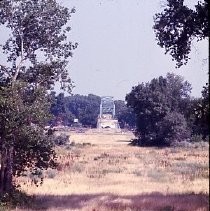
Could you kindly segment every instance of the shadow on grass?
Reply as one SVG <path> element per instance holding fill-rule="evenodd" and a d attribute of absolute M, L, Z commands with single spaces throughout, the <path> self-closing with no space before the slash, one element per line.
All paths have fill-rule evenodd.
<path fill-rule="evenodd" d="M 201 193 L 199 194 L 190 193 L 182 194 L 172 194 L 164 195 L 160 193 L 143 194 L 137 195 L 120 196 L 120 195 L 107 194 L 85 194 L 79 195 L 75 194 L 69 195 L 39 195 L 35 197 L 35 202 L 32 207 L 28 208 L 31 210 L 76 210 L 99 211 L 106 211 L 110 210 L 114 211 L 123 211 L 127 210 L 138 211 L 144 210 L 157 211 L 191 211 L 200 210 L 205 211 L 209 210 L 209 195 Z"/>
<path fill-rule="evenodd" d="M 129 143 L 131 143 L 131 140 L 117 140 L 116 142 Z"/>

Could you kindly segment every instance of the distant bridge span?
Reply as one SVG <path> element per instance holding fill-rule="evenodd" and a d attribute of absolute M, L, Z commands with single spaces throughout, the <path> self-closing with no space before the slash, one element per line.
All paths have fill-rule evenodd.
<path fill-rule="evenodd" d="M 100 111 L 100 112 L 97 123 L 97 128 L 100 129 L 108 128 L 113 129 L 120 129 L 119 124 L 117 119 L 115 119 L 115 106 L 114 102 L 113 97 L 109 96 L 103 96 L 102 98 L 101 96 Z"/>

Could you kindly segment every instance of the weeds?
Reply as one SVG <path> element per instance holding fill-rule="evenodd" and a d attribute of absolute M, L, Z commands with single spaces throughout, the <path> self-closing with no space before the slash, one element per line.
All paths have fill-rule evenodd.
<path fill-rule="evenodd" d="M 147 208 L 154 207 L 151 210 L 166 211 L 179 210 L 183 207 L 183 210 L 207 210 L 206 208 L 208 203 L 202 198 L 202 194 L 198 195 L 186 196 L 185 192 L 193 192 L 198 193 L 203 192 L 207 193 L 204 198 L 208 198 L 209 171 L 208 158 L 208 152 L 207 148 L 182 148 L 178 147 L 168 148 L 151 148 L 127 146 L 124 142 L 117 142 L 112 145 L 112 138 L 117 141 L 117 137 L 113 138 L 114 135 L 98 136 L 95 134 L 86 138 L 85 133 L 80 136 L 76 135 L 72 140 L 76 140 L 67 146 L 57 146 L 56 149 L 58 156 L 58 169 L 54 170 L 47 170 L 44 174 L 45 180 L 43 185 L 37 188 L 33 186 L 27 181 L 27 177 L 22 179 L 19 183 L 23 184 L 23 189 L 32 195 L 39 195 L 42 200 L 43 205 L 38 205 L 38 207 L 53 208 L 56 210 L 58 203 L 65 210 L 74 204 L 73 210 L 80 210 L 84 211 L 89 210 L 112 211 L 123 210 L 127 211 L 150 210 Z M 44 200 L 46 195 L 50 196 L 48 200 L 49 206 L 46 206 L 46 200 Z M 174 195 L 166 197 L 170 193 L 180 193 L 179 196 Z M 161 192 L 159 195 L 151 194 L 153 192 Z M 192 202 L 196 204 L 192 208 L 189 204 Z M 141 195 L 148 192 L 148 196 Z M 177 204 L 173 205 L 175 199 Z M 79 143 L 78 139 L 83 140 Z M 130 194 L 132 197 L 126 197 Z M 159 196 L 162 193 L 164 197 Z M 125 197 L 116 197 L 120 195 Z M 204 209 L 200 209 L 204 205 Z M 120 141 L 123 138 L 119 137 Z"/>
<path fill-rule="evenodd" d="M 20 207 L 26 207 L 30 206 L 33 202 L 34 198 L 28 195 L 24 192 L 17 189 L 13 189 L 10 193 L 6 193 L 0 196 L 0 210 L 11 210 L 11 208 Z"/>
<path fill-rule="evenodd" d="M 143 172 L 139 170 L 136 169 L 131 173 L 139 177 L 143 176 Z"/>
<path fill-rule="evenodd" d="M 85 166 L 79 163 L 74 163 L 71 167 L 70 169 L 69 167 L 69 171 L 72 173 L 81 173 L 85 170 Z"/>
<path fill-rule="evenodd" d="M 147 176 L 153 180 L 151 181 L 160 182 L 161 182 L 161 183 L 166 181 L 166 173 L 162 171 L 159 169 L 151 169 L 147 172 Z"/>
<path fill-rule="evenodd" d="M 46 170 L 45 174 L 47 178 L 54 179 L 52 178 L 56 178 L 55 177 L 58 172 L 54 169 L 50 169 Z"/>
<path fill-rule="evenodd" d="M 207 179 L 209 176 L 209 166 L 208 164 L 204 164 L 188 162 L 178 162 L 180 163 L 175 163 L 173 167 L 171 169 L 172 172 L 177 175 L 182 175 L 182 177 L 189 178 L 189 180 L 194 180 L 199 178 L 203 178 Z"/>

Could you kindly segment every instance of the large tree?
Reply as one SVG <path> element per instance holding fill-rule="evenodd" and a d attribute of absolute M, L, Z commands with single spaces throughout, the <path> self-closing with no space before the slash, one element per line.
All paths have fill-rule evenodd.
<path fill-rule="evenodd" d="M 8 59 L 0 65 L 0 159 L 1 163 L 0 168 L 0 193 L 9 192 L 13 189 L 13 176 L 20 176 L 24 171 L 29 170 L 33 173 L 36 173 L 38 169 L 44 169 L 55 165 L 54 159 L 55 157 L 53 146 L 47 133 L 44 132 L 44 127 L 48 119 L 48 113 L 50 105 L 48 101 L 48 90 L 52 89 L 55 82 L 60 81 L 61 87 L 71 89 L 71 81 L 68 75 L 67 67 L 68 59 L 72 55 L 72 51 L 77 45 L 66 41 L 70 27 L 65 27 L 70 18 L 72 13 L 74 13 L 74 9 L 70 11 L 66 8 L 61 6 L 54 0 L 24 0 L 4 0 L 0 2 L 0 25 L 2 31 L 6 27 L 5 34 L 9 31 L 8 38 L 5 43 L 1 45 L 1 49 Z"/>
<path fill-rule="evenodd" d="M 127 105 L 132 108 L 136 116 L 136 129 L 135 133 L 138 139 L 138 144 L 143 145 L 152 145 L 159 146 L 170 145 L 175 142 L 183 140 L 189 137 L 189 133 L 185 119 L 180 106 L 182 101 L 183 100 L 189 97 L 189 93 L 191 89 L 190 84 L 181 77 L 170 73 L 165 77 L 161 76 L 152 80 L 151 82 L 146 83 L 142 83 L 134 87 L 130 93 L 126 97 Z"/>
<path fill-rule="evenodd" d="M 209 29 L 208 8 L 208 4 L 209 6 L 208 0 L 199 1 L 195 6 L 194 10 L 184 5 L 184 0 L 166 0 L 166 4 L 163 12 L 156 14 L 154 18 L 155 24 L 154 29 L 158 43 L 158 45 L 165 49 L 165 53 L 169 53 L 172 57 L 177 63 L 177 68 L 187 63 L 191 49 L 191 44 L 193 39 L 195 38 L 199 41 L 209 37 Z"/>

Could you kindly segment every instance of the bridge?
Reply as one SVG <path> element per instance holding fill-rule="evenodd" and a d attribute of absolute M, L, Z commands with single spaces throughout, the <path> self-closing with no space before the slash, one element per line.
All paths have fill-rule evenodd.
<path fill-rule="evenodd" d="M 113 129 L 120 130 L 119 124 L 117 119 L 115 119 L 115 109 L 114 98 L 110 96 L 103 96 L 102 98 L 101 96 L 100 111 L 100 112 L 97 123 L 97 128 L 99 129 L 103 129 L 108 128 Z"/>

